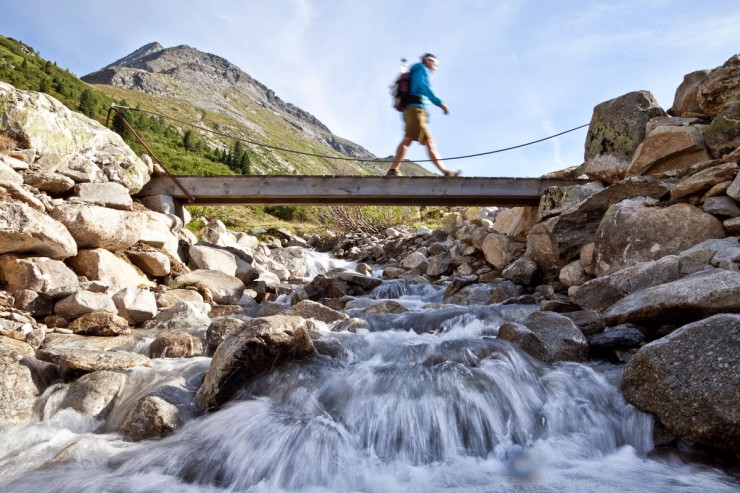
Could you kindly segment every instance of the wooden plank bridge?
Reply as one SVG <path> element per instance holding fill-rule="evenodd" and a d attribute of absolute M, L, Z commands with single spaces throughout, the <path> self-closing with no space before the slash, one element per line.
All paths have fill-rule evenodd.
<path fill-rule="evenodd" d="M 296 176 L 274 175 L 248 176 L 165 176 L 154 177 L 137 195 L 141 196 L 168 195 L 184 201 L 192 199 L 191 203 L 207 205 L 418 205 L 455 206 L 538 206 L 541 195 L 548 187 L 584 184 L 588 180 L 543 178 L 433 177 L 334 176 Z"/>

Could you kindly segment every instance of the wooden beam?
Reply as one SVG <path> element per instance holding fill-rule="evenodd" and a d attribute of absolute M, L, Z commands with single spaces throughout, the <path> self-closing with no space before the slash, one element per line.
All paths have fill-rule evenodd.
<path fill-rule="evenodd" d="M 194 198 L 194 204 L 213 205 L 265 205 L 269 204 L 296 205 L 427 205 L 450 206 L 537 206 L 542 193 L 549 187 L 583 184 L 588 180 L 543 179 L 539 178 L 418 177 L 338 176 L 301 176 L 263 175 L 259 176 L 176 176 L 180 183 Z M 185 200 L 186 196 L 173 180 L 165 175 L 153 178 L 137 195 L 141 196 L 166 195 Z"/>

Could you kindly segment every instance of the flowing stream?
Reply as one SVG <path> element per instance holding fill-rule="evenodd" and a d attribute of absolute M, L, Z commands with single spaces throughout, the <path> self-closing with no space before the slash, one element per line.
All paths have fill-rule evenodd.
<path fill-rule="evenodd" d="M 391 281 L 348 306 L 347 314 L 367 320 L 367 330 L 334 333 L 323 325 L 318 356 L 278 368 L 250 383 L 228 404 L 210 415 L 196 416 L 192 398 L 211 359 L 154 360 L 154 368 L 129 370 L 126 388 L 104 423 L 60 407 L 59 384 L 48 389 L 37 402 L 44 421 L 0 428 L 0 492 L 278 492 L 282 491 L 333 492 L 738 492 L 738 483 L 730 476 L 713 468 L 647 455 L 651 449 L 652 419 L 625 402 L 619 391 L 620 367 L 603 363 L 542 363 L 495 337 L 501 322 L 525 319 L 537 306 L 501 305 L 463 307 L 440 304 L 442 288 Z M 177 405 L 187 421 L 168 438 L 132 444 L 122 441 L 115 431 L 138 398 L 154 393 Z M 385 299 L 400 301 L 410 312 L 398 314 L 366 314 L 361 309 Z"/>

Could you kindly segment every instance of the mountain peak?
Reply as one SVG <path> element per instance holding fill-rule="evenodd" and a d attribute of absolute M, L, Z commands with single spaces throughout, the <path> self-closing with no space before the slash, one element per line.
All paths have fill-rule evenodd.
<path fill-rule="evenodd" d="M 103 68 L 108 68 L 118 66 L 131 66 L 137 61 L 150 55 L 164 50 L 164 47 L 159 43 L 155 41 L 147 44 L 122 58 L 108 65 Z"/>

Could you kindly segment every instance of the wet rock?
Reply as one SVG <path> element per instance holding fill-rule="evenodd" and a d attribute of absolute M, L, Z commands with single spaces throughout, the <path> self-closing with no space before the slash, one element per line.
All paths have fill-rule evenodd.
<path fill-rule="evenodd" d="M 628 364 L 623 374 L 621 387 L 626 399 L 641 410 L 656 414 L 662 423 L 673 433 L 692 445 L 698 445 L 720 450 L 736 455 L 740 454 L 740 395 L 737 391 L 737 370 L 740 366 L 740 353 L 736 350 L 740 344 L 740 315 L 720 314 L 684 326 L 667 336 L 642 347 Z"/>
<path fill-rule="evenodd" d="M 244 320 L 234 318 L 224 317 L 212 321 L 209 326 L 206 333 L 206 339 L 209 352 L 212 354 L 224 339 L 228 336 L 238 331 L 244 323 Z"/>
<path fill-rule="evenodd" d="M 203 349 L 200 339 L 192 335 L 185 332 L 169 332 L 160 335 L 152 342 L 149 348 L 148 355 L 151 358 L 188 358 L 202 355 Z"/>
<path fill-rule="evenodd" d="M 526 352 L 539 359 L 546 362 L 563 361 L 585 361 L 588 354 L 588 343 L 586 338 L 570 319 L 562 315 L 551 312 L 534 312 L 521 323 L 509 322 L 502 324 L 497 337 L 510 342 L 516 345 Z"/>
<path fill-rule="evenodd" d="M 59 365 L 65 369 L 78 370 L 84 372 L 90 372 L 102 370 L 111 370 L 124 369 L 139 366 L 150 367 L 151 363 L 150 359 L 140 354 L 121 351 L 99 351 L 87 349 L 70 350 L 66 349 L 52 349 L 44 347 L 35 352 L 38 359 Z"/>
<path fill-rule="evenodd" d="M 405 313 L 409 311 L 400 303 L 396 301 L 392 300 L 385 300 L 373 305 L 362 310 L 364 313 L 375 314 L 386 314 L 390 313 L 392 314 Z"/>
<path fill-rule="evenodd" d="M 54 350 L 67 350 L 71 351 L 86 350 L 107 351 L 122 348 L 131 344 L 132 339 L 128 336 L 101 337 L 70 334 L 51 333 L 46 336 L 41 349 Z"/>
<path fill-rule="evenodd" d="M 124 440 L 135 442 L 149 439 L 162 438 L 170 434 L 182 425 L 182 417 L 177 407 L 156 396 L 147 396 L 140 400 L 128 414 L 119 430 Z"/>
<path fill-rule="evenodd" d="M 488 304 L 500 303 L 513 298 L 517 298 L 521 295 L 523 291 L 522 287 L 508 280 L 493 283 L 493 288 L 489 299 Z"/>
<path fill-rule="evenodd" d="M 531 286 L 536 280 L 538 272 L 538 266 L 536 262 L 528 258 L 523 257 L 514 261 L 503 270 L 501 274 L 503 278 L 511 281 L 522 286 Z"/>
<path fill-rule="evenodd" d="M 84 375 L 68 385 L 60 405 L 60 409 L 71 408 L 85 415 L 98 419 L 106 419 L 112 409 L 116 399 L 120 394 L 127 379 L 125 374 L 112 371 L 97 371 Z"/>
<path fill-rule="evenodd" d="M 600 314 L 594 310 L 576 310 L 578 311 L 564 312 L 562 314 L 574 322 L 584 335 L 588 337 L 598 333 L 603 332 L 605 328 L 605 324 Z"/>
<path fill-rule="evenodd" d="M 426 273 L 430 276 L 434 277 L 443 275 L 449 272 L 450 268 L 451 268 L 452 258 L 447 252 L 442 254 L 436 255 L 430 258 Z"/>
<path fill-rule="evenodd" d="M 13 202 L 0 202 L 0 217 L 4 218 L 0 224 L 0 253 L 18 253 L 41 256 L 61 260 L 77 254 L 77 245 L 73 237 L 63 224 L 44 214 L 24 204 Z"/>
<path fill-rule="evenodd" d="M 662 208 L 649 200 L 641 199 L 622 201 L 609 209 L 599 227 L 596 237 L 595 246 L 598 275 L 606 275 L 639 263 L 658 259 L 667 255 L 674 255 L 696 244 L 708 239 L 724 237 L 724 228 L 719 220 L 696 207 L 682 203 Z"/>
<path fill-rule="evenodd" d="M 330 324 L 331 323 L 349 318 L 347 315 L 317 302 L 309 300 L 303 300 L 293 306 L 289 309 L 283 312 L 283 315 L 299 316 L 305 318 L 310 318 Z"/>
<path fill-rule="evenodd" d="M 622 350 L 636 348 L 640 346 L 645 340 L 645 335 L 638 327 L 631 324 L 624 324 L 615 327 L 609 328 L 601 333 L 592 336 L 588 338 L 590 354 L 594 357 L 599 357 L 612 358 L 615 350 Z"/>
<path fill-rule="evenodd" d="M 127 335 L 131 333 L 127 320 L 111 313 L 105 312 L 91 312 L 83 315 L 72 322 L 69 327 L 75 334 L 97 336 L 101 337 L 112 336 Z"/>
<path fill-rule="evenodd" d="M 0 398 L 0 424 L 15 424 L 28 422 L 33 417 L 33 407 L 38 390 L 33 380 L 31 370 L 23 365 L 15 363 L 0 363 Z"/>
<path fill-rule="evenodd" d="M 633 292 L 677 280 L 681 274 L 680 270 L 681 262 L 678 256 L 671 255 L 652 262 L 646 262 L 617 271 L 609 275 L 596 278 L 588 281 L 569 292 L 570 297 L 581 307 L 588 310 L 603 311 L 621 299 Z"/>
<path fill-rule="evenodd" d="M 275 315 L 271 317 L 248 320 L 238 333 L 226 338 L 214 353 L 210 367 L 201 386 L 196 395 L 196 403 L 199 409 L 204 410 L 212 409 L 226 402 L 235 391 L 252 378 L 265 371 L 274 368 L 292 360 L 305 358 L 315 353 L 308 331 L 312 329 L 311 323 L 299 317 Z"/>
<path fill-rule="evenodd" d="M 185 301 L 180 301 L 173 306 L 161 311 L 151 320 L 145 323 L 145 328 L 151 330 L 164 331 L 193 329 L 208 326 L 211 321 L 209 316 L 210 306 L 204 303 Z"/>
<path fill-rule="evenodd" d="M 221 304 L 236 304 L 242 296 L 246 287 L 240 279 L 216 270 L 209 270 L 199 269 L 177 277 L 172 285 L 177 288 L 183 288 L 189 286 L 193 286 L 200 290 L 207 290 L 211 295 L 215 302 Z"/>
<path fill-rule="evenodd" d="M 694 321 L 719 313 L 731 313 L 740 312 L 740 272 L 720 269 L 708 269 L 675 281 L 635 292 L 622 299 L 610 307 L 604 314 L 605 322 L 609 325 L 632 323 L 644 326 L 653 326 Z"/>

